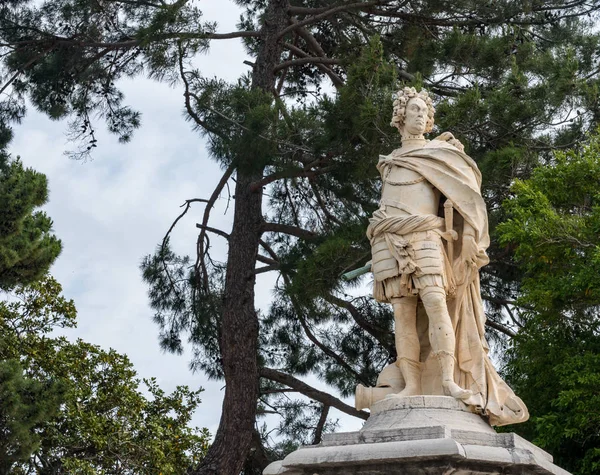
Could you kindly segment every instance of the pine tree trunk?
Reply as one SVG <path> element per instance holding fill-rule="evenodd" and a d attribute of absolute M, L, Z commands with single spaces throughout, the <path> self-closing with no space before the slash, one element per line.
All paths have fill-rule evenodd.
<path fill-rule="evenodd" d="M 251 166 L 244 166 L 244 157 L 237 157 L 240 166 L 236 172 L 235 205 L 233 228 L 230 237 L 220 341 L 220 348 L 226 384 L 220 424 L 213 443 L 197 474 L 239 475 L 251 445 L 255 421 L 259 379 L 257 359 L 258 335 L 258 320 L 254 305 L 255 267 L 261 233 L 262 213 L 262 191 L 250 191 L 250 184 L 262 178 L 263 170 Z M 262 29 L 262 43 L 253 69 L 252 86 L 269 92 L 273 90 L 275 79 L 273 68 L 279 62 L 282 50 L 282 42 L 277 36 L 287 25 L 287 0 L 270 0 Z"/>

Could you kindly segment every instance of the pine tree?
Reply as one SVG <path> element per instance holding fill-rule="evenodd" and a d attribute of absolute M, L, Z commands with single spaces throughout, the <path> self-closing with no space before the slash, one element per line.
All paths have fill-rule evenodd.
<path fill-rule="evenodd" d="M 365 418 L 333 396 L 314 390 L 297 378 L 312 372 L 348 395 L 357 381 L 372 383 L 377 370 L 394 355 L 389 311 L 366 299 L 348 299 L 339 275 L 367 260 L 368 248 L 364 233 L 366 219 L 377 205 L 376 155 L 389 152 L 398 140 L 387 123 L 391 91 L 395 88 L 391 64 L 399 81 L 432 90 L 442 100 L 438 112 L 440 130 L 450 128 L 480 163 L 493 224 L 502 219 L 501 204 L 514 177 L 527 176 L 533 166 L 548 159 L 552 147 L 570 147 L 598 117 L 596 55 L 599 39 L 593 28 L 598 6 L 579 2 L 439 1 L 404 2 L 379 0 L 338 4 L 330 0 L 289 2 L 282 0 L 238 1 L 246 9 L 238 31 L 221 34 L 212 23 L 202 22 L 200 12 L 192 2 L 86 1 L 53 0 L 37 6 L 7 1 L 0 16 L 9 99 L 3 103 L 0 118 L 5 127 L 22 115 L 25 96 L 52 118 L 72 118 L 73 134 L 84 145 L 75 154 L 83 157 L 97 147 L 93 117 L 100 117 L 124 141 L 140 123 L 138 114 L 125 106 L 116 80 L 146 72 L 156 79 L 179 83 L 183 90 L 188 117 L 209 142 L 211 154 L 226 170 L 210 198 L 188 201 L 184 213 L 197 201 L 204 201 L 205 213 L 199 226 L 198 253 L 193 259 L 174 255 L 166 239 L 143 266 L 166 349 L 179 350 L 185 337 L 192 341 L 196 354 L 194 366 L 227 383 L 220 429 L 199 473 L 239 473 L 257 435 L 254 429 L 257 404 L 279 405 L 286 414 L 301 414 L 299 406 L 275 400 L 282 390 L 294 389 L 320 403 L 313 439 L 319 441 L 330 406 Z M 242 37 L 254 61 L 251 74 L 232 84 L 205 78 L 190 65 L 194 56 L 209 49 L 210 41 Z M 512 311 L 511 294 L 518 291 L 519 278 L 502 248 L 492 247 L 493 262 L 483 277 L 494 328 L 512 336 L 502 312 Z M 234 225 L 230 235 L 210 226 L 210 209 L 232 175 L 235 179 Z M 258 315 L 254 307 L 255 273 L 278 271 L 283 278 L 269 315 Z M 209 239 L 216 235 L 229 241 L 229 255 L 225 264 L 209 260 Z M 322 93 L 324 80 L 336 87 L 335 95 Z M 270 203 L 263 208 L 263 191 L 268 192 Z"/>
<path fill-rule="evenodd" d="M 0 222 L 0 289 L 8 289 L 19 283 L 23 284 L 37 280 L 46 273 L 61 251 L 61 242 L 51 233 L 52 221 L 44 212 L 34 210 L 46 203 L 48 195 L 46 176 L 29 168 L 24 168 L 20 159 L 12 159 L 0 150 L 0 201 L 1 205 Z"/>

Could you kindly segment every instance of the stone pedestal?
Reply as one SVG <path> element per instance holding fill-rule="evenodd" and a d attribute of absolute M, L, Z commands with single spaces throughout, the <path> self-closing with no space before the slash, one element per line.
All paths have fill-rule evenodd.
<path fill-rule="evenodd" d="M 481 475 L 487 474 L 542 475 L 570 475 L 552 463 L 552 456 L 514 433 L 497 433 L 480 415 L 472 413 L 465 404 L 453 398 L 444 396 L 389 397 L 374 404 L 371 409 L 371 416 L 360 431 L 324 435 L 322 444 L 303 447 L 287 456 L 283 461 L 275 462 L 265 469 L 264 475 Z"/>

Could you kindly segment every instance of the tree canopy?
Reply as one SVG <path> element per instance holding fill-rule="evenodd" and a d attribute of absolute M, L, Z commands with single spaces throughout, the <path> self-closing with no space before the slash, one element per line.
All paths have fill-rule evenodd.
<path fill-rule="evenodd" d="M 103 119 L 110 130 L 126 141 L 140 124 L 139 114 L 126 106 L 117 80 L 142 74 L 180 86 L 188 119 L 207 139 L 211 154 L 223 167 L 224 175 L 210 196 L 190 197 L 183 213 L 199 202 L 205 206 L 193 257 L 176 256 L 166 237 L 155 255 L 147 257 L 143 269 L 165 348 L 178 352 L 187 339 L 194 346 L 194 367 L 227 383 L 220 428 L 199 473 L 239 473 L 245 463 L 258 466 L 249 448 L 260 438 L 255 429 L 256 414 L 269 407 L 282 415 L 283 432 L 304 413 L 311 423 L 294 425 L 314 428 L 313 440 L 318 441 L 331 407 L 365 418 L 335 397 L 307 385 L 298 378 L 313 373 L 347 396 L 358 382 L 372 384 L 379 369 L 395 357 L 390 311 L 365 297 L 353 298 L 339 276 L 367 260 L 366 221 L 377 205 L 378 187 L 375 166 L 378 153 L 389 153 L 399 141 L 388 123 L 392 91 L 401 83 L 429 88 L 438 98 L 437 131 L 450 129 L 465 145 L 482 170 L 492 228 L 507 217 L 502 205 L 515 178 L 527 178 L 535 166 L 552 163 L 552 149 L 573 147 L 596 125 L 598 113 L 597 3 L 581 1 L 487 2 L 426 0 L 417 2 L 382 0 L 352 2 L 263 0 L 237 1 L 244 11 L 237 31 L 217 33 L 217 25 L 203 19 L 195 1 L 93 0 L 55 0 L 36 3 L 8 1 L 0 9 L 5 97 L 0 108 L 0 121 L 5 129 L 24 115 L 26 99 L 53 118 L 70 118 L 72 135 L 82 145 L 73 156 L 84 157 L 96 147 L 95 123 Z M 521 277 L 510 250 L 494 241 L 490 251 L 492 261 L 481 278 L 491 327 L 501 335 L 512 336 L 519 325 L 507 317 L 520 309 Z M 232 84 L 204 77 L 194 66 L 194 57 L 210 49 L 210 41 L 242 38 L 250 58 L 251 72 Z M 235 180 L 232 231 L 228 233 L 210 226 L 210 210 L 230 180 Z M 275 271 L 281 276 L 271 310 L 259 315 L 254 306 L 255 275 Z M 226 264 L 210 259 L 210 241 L 227 238 L 229 250 Z M 298 392 L 318 402 L 318 412 L 305 401 L 288 402 L 289 392 Z"/>
<path fill-rule="evenodd" d="M 16 287 L 13 300 L 0 302 L 0 325 L 2 340 L 0 355 L 3 375 L 14 376 L 12 385 L 7 384 L 8 377 L 0 381 L 0 387 L 3 392 L 2 420 L 8 433 L 2 440 L 0 459 L 7 473 L 87 473 L 91 474 L 184 473 L 199 462 L 207 449 L 209 437 L 207 431 L 189 428 L 189 422 L 200 401 L 201 390 L 194 391 L 182 386 L 170 394 L 165 393 L 153 379 L 143 381 L 143 390 L 132 364 L 126 356 L 79 340 L 71 342 L 64 337 L 53 337 L 49 334 L 55 329 L 76 326 L 75 304 L 61 295 L 61 286 L 56 280 L 46 277 L 32 284 Z M 19 404 L 10 402 L 23 395 L 30 397 Z M 34 390 L 25 391 L 16 384 L 29 384 Z M 23 408 L 28 403 L 34 410 Z"/>
<path fill-rule="evenodd" d="M 600 290 L 597 271 L 600 248 L 598 229 L 600 215 L 598 181 L 600 177 L 600 138 L 596 132 L 575 150 L 554 153 L 551 162 L 535 169 L 529 179 L 516 181 L 512 186 L 512 196 L 503 204 L 508 218 L 497 228 L 501 243 L 513 249 L 515 263 L 524 275 L 518 302 L 525 315 L 519 319 L 522 325 L 506 360 L 512 384 L 528 402 L 532 416 L 531 421 L 517 430 L 553 454 L 558 464 L 577 474 L 592 474 L 600 469 L 597 405 L 600 392 L 600 320 L 598 313 Z"/>

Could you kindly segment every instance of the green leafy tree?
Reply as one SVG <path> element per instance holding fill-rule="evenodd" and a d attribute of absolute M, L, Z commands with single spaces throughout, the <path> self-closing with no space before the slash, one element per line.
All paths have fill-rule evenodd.
<path fill-rule="evenodd" d="M 0 357 L 10 363 L 0 365 L 0 387 L 2 391 L 2 421 L 8 428 L 8 438 L 3 438 L 0 444 L 0 460 L 5 473 L 22 474 L 34 473 L 47 474 L 75 473 L 88 474 L 185 474 L 192 467 L 198 464 L 207 450 L 209 437 L 207 431 L 189 428 L 189 422 L 200 401 L 198 392 L 182 386 L 167 395 L 153 379 L 143 381 L 143 392 L 133 366 L 126 356 L 81 341 L 71 342 L 64 337 L 51 337 L 49 333 L 59 328 L 76 326 L 75 304 L 61 295 L 61 285 L 49 277 L 29 285 L 16 287 L 12 300 L 0 303 L 0 328 L 3 339 Z M 30 398 L 45 397 L 46 386 L 58 386 L 59 390 L 50 391 L 53 398 L 44 402 L 26 400 L 18 401 L 22 394 L 28 394 Z M 31 392 L 23 390 L 18 384 L 34 388 Z M 52 411 L 41 412 L 45 407 L 51 407 Z M 35 410 L 27 410 L 28 402 Z"/>
<path fill-rule="evenodd" d="M 174 255 L 166 238 L 155 255 L 145 260 L 144 271 L 165 348 L 178 352 L 187 338 L 195 348 L 194 367 L 227 383 L 219 432 L 198 473 L 239 473 L 257 436 L 255 426 L 257 411 L 274 404 L 285 420 L 290 411 L 312 417 L 307 403 L 304 412 L 277 399 L 281 391 L 295 390 L 318 402 L 326 417 L 330 406 L 365 418 L 335 397 L 307 385 L 297 378 L 312 372 L 346 395 L 358 381 L 372 383 L 378 369 L 395 356 L 389 311 L 366 299 L 350 299 L 338 274 L 363 263 L 369 250 L 364 234 L 366 220 L 377 204 L 376 155 L 389 152 L 398 141 L 387 120 L 394 72 L 400 81 L 431 89 L 440 99 L 438 122 L 441 130 L 449 128 L 464 141 L 485 174 L 484 190 L 494 224 L 504 218 L 500 207 L 514 178 L 527 176 L 535 164 L 548 159 L 552 147 L 571 147 L 598 118 L 596 53 L 598 49 L 597 4 L 564 0 L 529 2 L 420 1 L 238 0 L 244 11 L 237 31 L 219 34 L 214 23 L 203 22 L 195 2 L 182 0 L 159 2 L 143 0 L 87 1 L 57 0 L 36 3 L 8 1 L 1 8 L 0 21 L 7 96 L 0 111 L 0 123 L 7 127 L 24 114 L 25 97 L 52 118 L 70 118 L 82 146 L 74 155 L 84 157 L 97 146 L 93 117 L 104 119 L 110 130 L 126 141 L 139 124 L 139 115 L 124 104 L 117 80 L 142 74 L 182 86 L 188 119 L 206 136 L 212 156 L 223 166 L 224 174 L 211 196 L 187 200 L 184 214 L 196 201 L 205 203 L 194 259 Z M 253 60 L 251 72 L 233 84 L 206 78 L 192 66 L 195 56 L 208 50 L 211 41 L 242 37 Z M 495 245 L 483 282 L 494 327 L 511 336 L 514 332 L 504 324 L 504 312 L 513 311 L 511 295 L 519 289 L 519 277 L 504 251 Z M 233 228 L 229 234 L 210 226 L 210 210 L 231 177 L 235 176 Z M 282 274 L 273 309 L 261 316 L 254 307 L 255 274 L 273 271 Z M 227 238 L 230 247 L 226 264 L 208 258 L 210 238 Z M 336 88 L 336 94 L 324 94 L 326 80 Z"/>
<path fill-rule="evenodd" d="M 508 219 L 497 227 L 502 244 L 514 249 L 515 264 L 524 275 L 518 302 L 523 314 L 520 319 L 522 326 L 505 360 L 512 385 L 528 405 L 532 416 L 531 421 L 515 429 L 552 453 L 558 464 L 577 474 L 594 474 L 600 470 L 600 437 L 597 430 L 600 420 L 597 409 L 600 391 L 600 318 L 598 311 L 600 300 L 600 281 L 597 270 L 600 262 L 600 191 L 597 184 L 600 179 L 600 137 L 596 134 L 576 150 L 555 153 L 548 165 L 535 169 L 529 179 L 516 181 L 512 187 L 513 196 L 504 204 Z"/>

